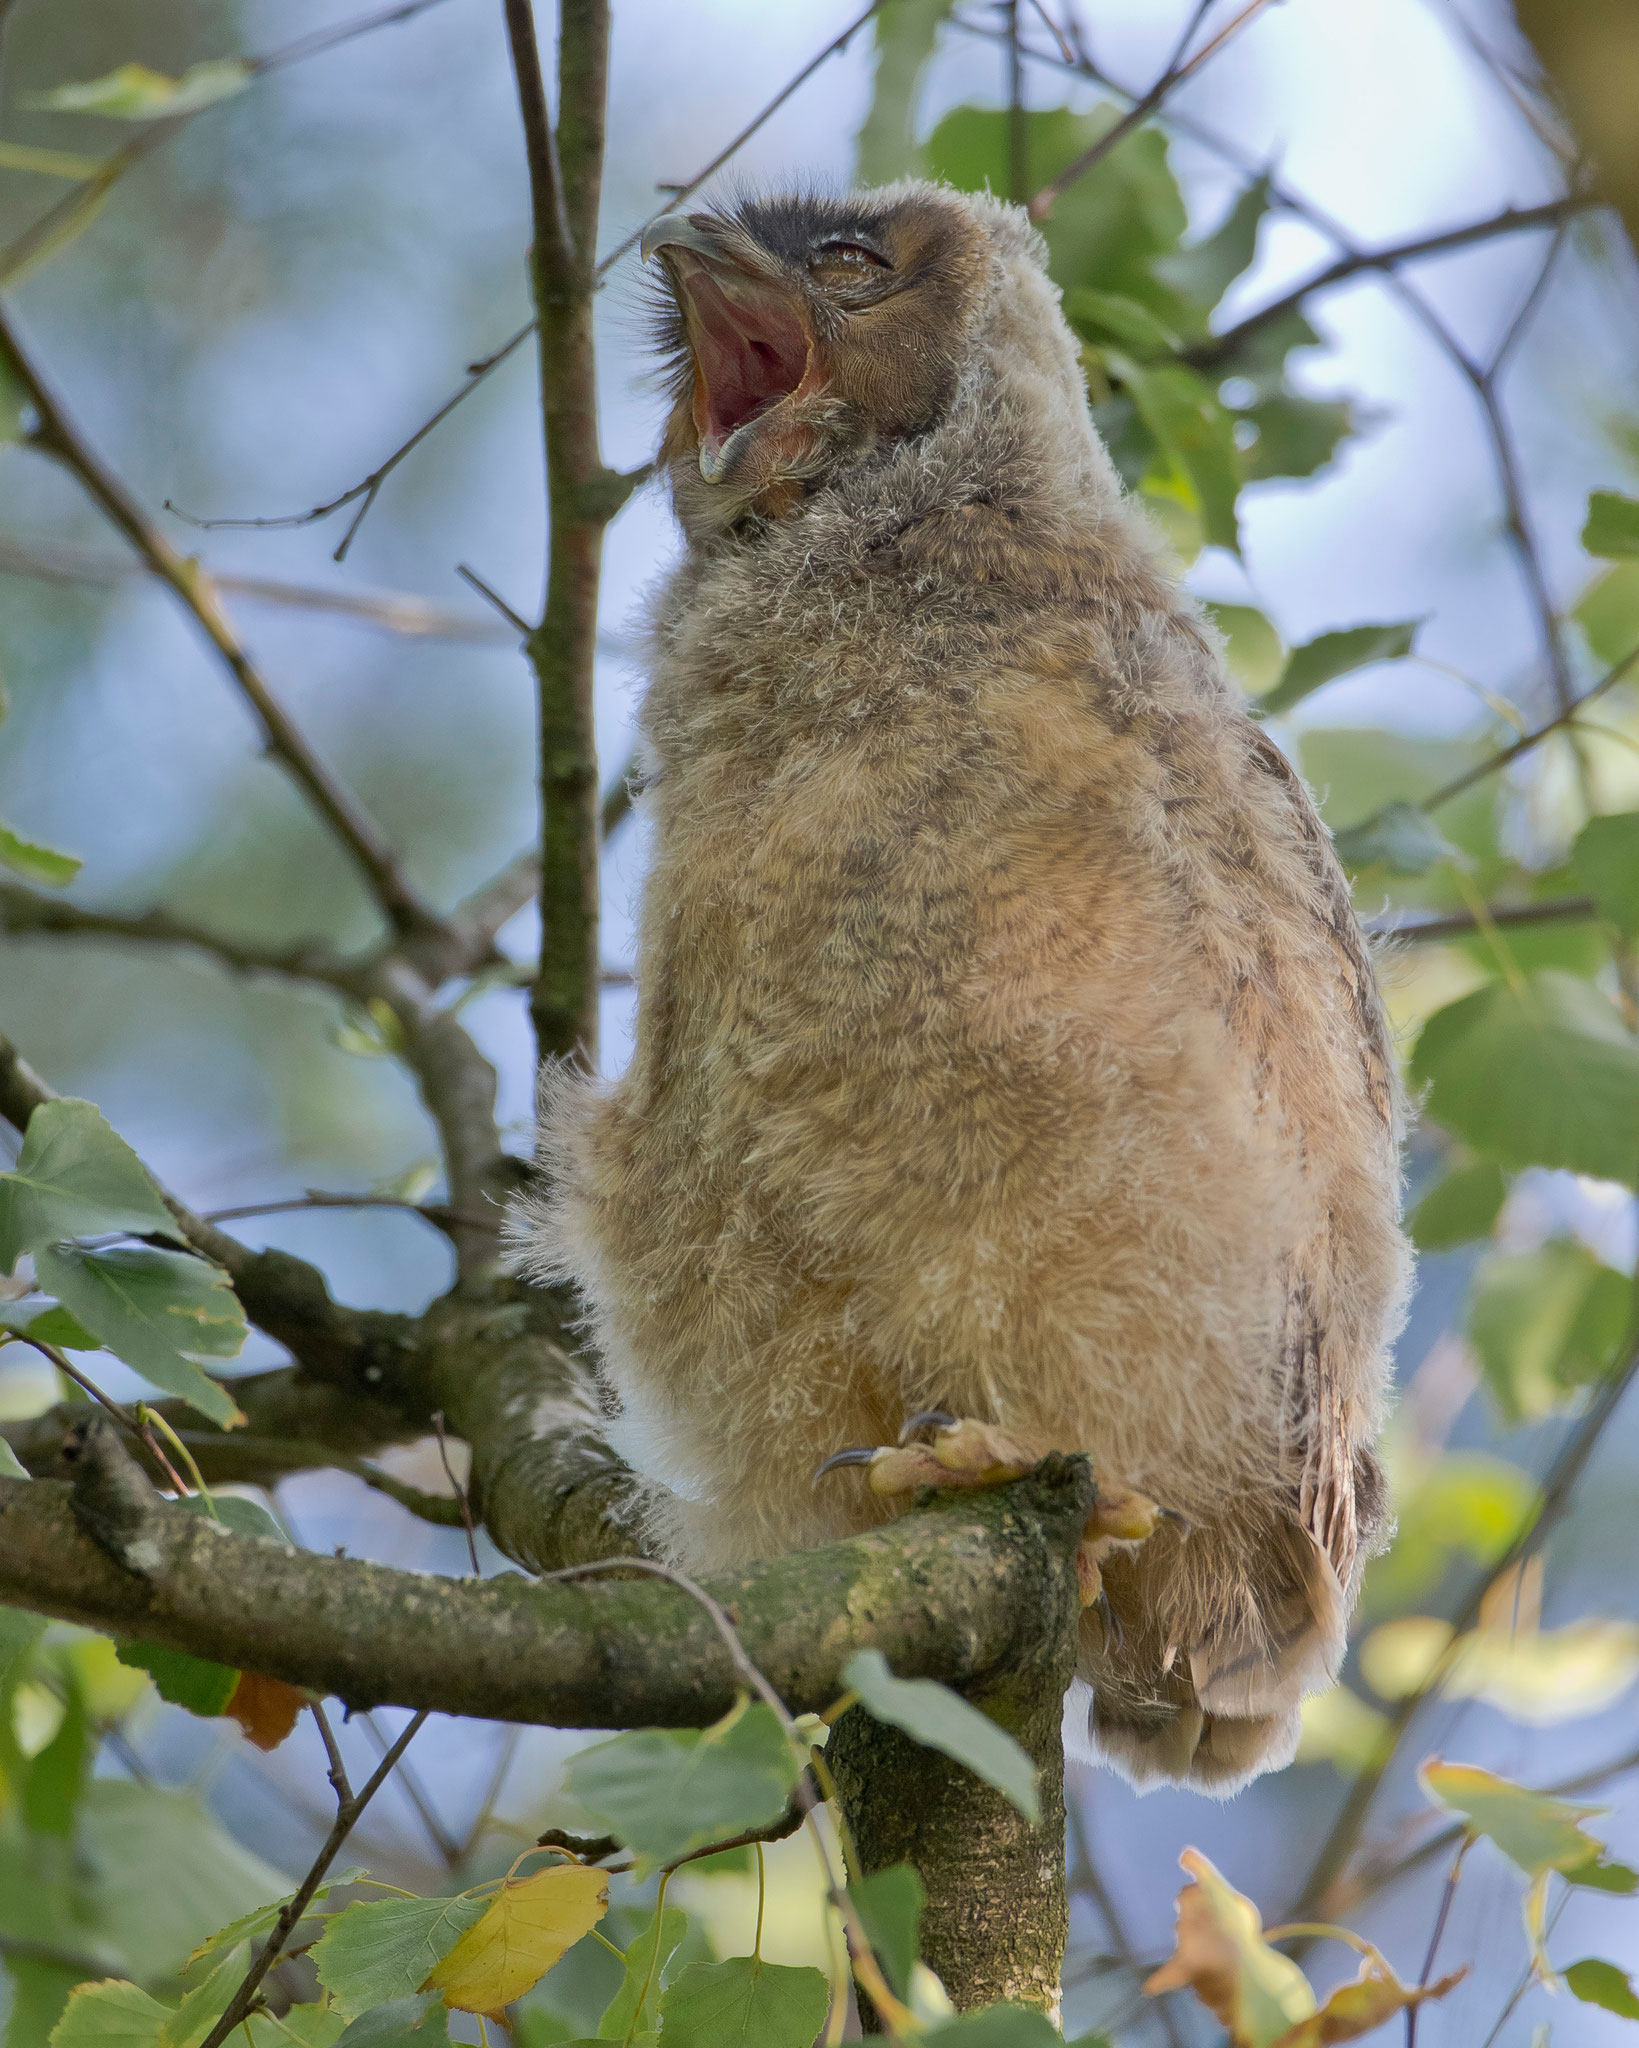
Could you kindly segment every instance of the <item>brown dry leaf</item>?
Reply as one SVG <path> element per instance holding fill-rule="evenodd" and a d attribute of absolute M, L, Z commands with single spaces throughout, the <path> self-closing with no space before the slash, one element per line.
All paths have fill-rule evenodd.
<path fill-rule="evenodd" d="M 1142 1987 L 1147 1996 L 1188 1986 L 1230 2032 L 1234 2048 L 1270 2048 L 1309 2041 L 1295 2029 L 1318 2014 L 1313 1990 L 1297 1965 L 1270 1948 L 1263 1939 L 1261 1918 L 1252 1902 L 1232 1888 L 1205 1856 L 1193 1848 L 1182 1851 L 1179 1862 L 1194 1880 L 1177 1895 L 1175 1953 Z"/>
<path fill-rule="evenodd" d="M 1443 1998 L 1466 1974 L 1466 1969 L 1458 1971 L 1426 1987 L 1402 1985 L 1382 1957 L 1374 1951 L 1365 1957 L 1357 1980 L 1334 1991 L 1320 2010 L 1278 2038 L 1273 2048 L 1329 2048 L 1329 2044 L 1353 2040 L 1372 2031 L 1398 2013 L 1425 2001 Z"/>
<path fill-rule="evenodd" d="M 505 2007 L 528 1991 L 607 1911 L 609 1874 L 573 1863 L 544 1868 L 520 1879 L 506 1881 L 481 1918 L 468 1928 L 421 1987 L 443 1991 L 445 2006 L 503 2020 Z"/>
<path fill-rule="evenodd" d="M 290 1735 L 308 1697 L 303 1690 L 280 1680 L 244 1670 L 224 1711 L 238 1722 L 248 1739 L 262 1751 L 273 1751 Z"/>

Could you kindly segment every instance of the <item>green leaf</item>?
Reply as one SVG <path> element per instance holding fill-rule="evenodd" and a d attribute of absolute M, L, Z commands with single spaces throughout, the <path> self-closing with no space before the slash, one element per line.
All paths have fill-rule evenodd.
<path fill-rule="evenodd" d="M 1601 1381 L 1615 1362 L 1629 1323 L 1633 1289 L 1628 1277 L 1603 1265 L 1583 1244 L 1562 1237 L 1522 1255 L 1488 1254 L 1476 1271 L 1468 1307 L 1468 1335 L 1506 1420 L 1513 1424 L 1551 1414 L 1578 1388 Z"/>
<path fill-rule="evenodd" d="M 48 2039 L 75 1985 L 86 1980 L 84 1969 L 34 1957 L 12 1954 L 5 1957 L 4 1970 L 10 1986 L 10 2008 L 4 2032 L 4 2048 L 36 2048 Z"/>
<path fill-rule="evenodd" d="M 1142 366 L 1130 357 L 1110 354 L 1110 368 L 1128 390 L 1141 417 L 1179 478 L 1186 482 L 1200 511 L 1206 540 L 1236 553 L 1240 550 L 1235 505 L 1243 474 L 1234 434 L 1234 420 L 1201 375 L 1180 364 Z"/>
<path fill-rule="evenodd" d="M 169 1504 L 176 1510 L 204 1520 L 214 1521 L 236 1534 L 276 1542 L 289 1553 L 293 1547 L 276 1518 L 259 1502 L 233 1494 L 219 1493 L 208 1499 L 198 1493 Z"/>
<path fill-rule="evenodd" d="M 354 2019 L 336 2041 L 335 2048 L 436 2048 L 448 2042 L 447 2010 L 437 1992 L 388 2002 Z"/>
<path fill-rule="evenodd" d="M 277 2020 L 270 2014 L 255 2015 L 236 2032 L 235 2048 L 248 2032 L 250 2048 L 291 2048 L 292 2043 L 300 2043 L 302 2048 L 335 2048 L 343 2036 L 347 2024 L 340 2015 L 317 2004 L 305 2004 L 289 2008 Z M 447 2029 L 440 2034 L 424 2031 L 417 2035 L 395 2037 L 410 2042 L 411 2048 L 448 2038 Z"/>
<path fill-rule="evenodd" d="M 1501 1168 L 1493 1161 L 1481 1161 L 1456 1167 L 1423 1196 L 1406 1219 L 1406 1227 L 1416 1249 L 1426 1252 L 1448 1249 L 1490 1235 L 1506 1198 L 1509 1184 Z"/>
<path fill-rule="evenodd" d="M 914 167 L 916 114 L 921 79 L 953 0 L 885 0 L 876 13 L 874 29 L 876 60 L 871 101 L 857 138 L 855 182 L 860 185 L 883 185 L 910 174 Z"/>
<path fill-rule="evenodd" d="M 926 1901 L 926 1892 L 919 1874 L 909 1863 L 900 1863 L 875 1872 L 849 1886 L 849 1895 L 857 1909 L 870 1946 L 878 1958 L 891 1988 L 903 2000 L 909 1997 L 912 1972 L 919 1957 L 920 1920 Z"/>
<path fill-rule="evenodd" d="M 1572 857 L 1576 870 L 1593 896 L 1600 912 L 1629 937 L 1639 934 L 1639 811 L 1594 817 L 1582 829 L 1573 846 Z"/>
<path fill-rule="evenodd" d="M 72 881 L 84 864 L 79 859 L 25 839 L 0 822 L 0 865 L 32 882 L 59 888 Z M 11 437 L 0 434 L 0 439 Z"/>
<path fill-rule="evenodd" d="M 1372 866 L 1384 866 L 1396 874 L 1418 876 L 1427 873 L 1444 860 L 1462 860 L 1461 852 L 1443 836 L 1428 815 L 1415 804 L 1398 800 L 1360 824 L 1335 832 L 1333 845 L 1342 864 L 1352 873 Z"/>
<path fill-rule="evenodd" d="M 281 1913 L 296 1895 L 292 1891 L 252 1908 L 216 1931 L 192 1951 L 187 1961 L 189 1967 L 204 1958 L 246 1941 L 259 1943 L 271 1932 Z M 332 1892 L 352 1884 L 365 1874 L 363 1867 L 352 1867 L 341 1874 L 327 1879 L 314 1891 L 307 1912 L 313 1915 Z"/>
<path fill-rule="evenodd" d="M 620 1989 L 598 2023 L 599 2040 L 624 2040 L 633 2033 L 657 2033 L 663 1971 L 688 1931 L 687 1913 L 670 1905 L 651 1918 L 625 1950 L 625 1975 Z"/>
<path fill-rule="evenodd" d="M 1329 681 L 1375 663 L 1406 657 L 1411 651 L 1421 619 L 1366 625 L 1325 633 L 1293 649 L 1278 683 L 1260 702 L 1259 709 L 1265 716 L 1287 711 Z"/>
<path fill-rule="evenodd" d="M 31 1115 L 15 1171 L 0 1176 L 0 1272 L 10 1272 L 21 1254 L 66 1239 L 103 1234 L 161 1235 L 181 1243 L 182 1234 L 141 1162 L 90 1102 L 61 1097 L 38 1106 Z"/>
<path fill-rule="evenodd" d="M 59 1304 L 35 1296 L 20 1301 L 0 1302 L 0 1331 L 12 1331 L 67 1350 L 95 1351 L 101 1347 L 97 1339 L 88 1332 Z"/>
<path fill-rule="evenodd" d="M 0 1438 L 0 1477 L 25 1480 L 29 1478 L 29 1474 L 17 1458 L 9 1443 L 4 1438 Z M 3 1676 L 4 1666 L 3 1643 L 3 1631 L 0 1631 L 0 1676 Z"/>
<path fill-rule="evenodd" d="M 1254 258 L 1259 228 L 1269 206 L 1270 180 L 1261 176 L 1241 191 L 1222 224 L 1209 235 L 1155 261 L 1154 273 L 1198 307 L 1204 316 L 1216 307 L 1231 283 L 1249 268 Z"/>
<path fill-rule="evenodd" d="M 703 1731 L 635 1730 L 576 1753 L 568 1763 L 565 1787 L 595 1822 L 631 1847 L 643 1863 L 665 1865 L 699 1848 L 773 1822 L 785 1811 L 802 1769 L 771 1708 L 743 1701 L 722 1720 Z"/>
<path fill-rule="evenodd" d="M 1570 1884 L 1623 1896 L 1630 1896 L 1639 1891 L 1639 1872 L 1625 1865 L 1606 1861 L 1602 1857 L 1587 1864 L 1576 1866 L 1562 1873 Z"/>
<path fill-rule="evenodd" d="M 224 1714 L 240 1680 L 240 1671 L 153 1643 L 139 1640 L 116 1644 L 116 1653 L 121 1663 L 149 1672 L 162 1699 L 206 1719 Z"/>
<path fill-rule="evenodd" d="M 1578 601 L 1573 614 L 1580 625 L 1593 655 L 1608 666 L 1614 666 L 1639 646 L 1639 560 L 1618 563 L 1593 582 Z"/>
<path fill-rule="evenodd" d="M 165 2031 L 173 2011 L 132 1983 L 114 1980 L 78 1985 L 70 1994 L 65 2010 L 49 2038 L 49 2048 L 165 2048 Z"/>
<path fill-rule="evenodd" d="M 1168 358 L 1179 351 L 1181 342 L 1144 304 L 1126 296 L 1078 287 L 1065 294 L 1064 309 L 1072 326 L 1088 340 L 1112 344 L 1143 361 Z"/>
<path fill-rule="evenodd" d="M 1235 376 L 1251 385 L 1256 402 L 1282 395 L 1292 395 L 1285 383 L 1288 357 L 1293 351 L 1320 345 L 1320 337 L 1299 308 L 1291 308 L 1278 318 L 1260 324 L 1215 357 L 1213 374 L 1222 381 Z"/>
<path fill-rule="evenodd" d="M 38 1279 L 109 1349 L 156 1386 L 183 1399 L 226 1430 L 245 1418 L 228 1392 L 206 1374 L 191 1353 L 222 1360 L 237 1355 L 247 1334 L 243 1311 L 223 1270 L 193 1255 L 146 1247 L 116 1247 L 94 1253 L 69 1244 L 38 1248 L 34 1255 Z"/>
<path fill-rule="evenodd" d="M 819 1969 L 779 1966 L 748 1955 L 719 1963 L 692 1963 L 666 1991 L 660 2004 L 666 2048 L 811 2048 L 829 2010 L 829 1990 L 825 1976 Z"/>
<path fill-rule="evenodd" d="M 1590 495 L 1586 522 L 1580 536 L 1582 545 L 1590 555 L 1607 558 L 1618 558 L 1639 555 L 1639 502 L 1616 492 L 1596 491 Z"/>
<path fill-rule="evenodd" d="M 242 91 L 255 73 L 242 59 L 228 58 L 198 62 L 177 80 L 134 61 L 92 80 L 63 84 L 46 92 L 28 96 L 23 104 L 48 111 L 86 113 L 127 120 L 169 118 L 192 112 Z"/>
<path fill-rule="evenodd" d="M 954 1759 L 1005 1795 L 1032 1824 L 1040 1823 L 1040 1806 L 1036 1766 L 1014 1738 L 974 1706 L 941 1684 L 927 1679 L 902 1680 L 893 1675 L 881 1651 L 868 1649 L 856 1652 L 843 1671 L 844 1682 L 874 1718 L 902 1729 L 917 1741 Z"/>
<path fill-rule="evenodd" d="M 1062 2048 L 1062 2037 L 1041 2012 L 1011 2004 L 999 2004 L 962 2016 L 936 2028 L 920 2038 L 928 2048 Z M 1095 2048 L 1100 2037 L 1087 2037 Z"/>
<path fill-rule="evenodd" d="M 4 348 L 0 346 L 0 446 L 22 439 L 24 416 L 31 402 L 13 363 Z M 0 697 L 0 718 L 4 715 L 4 700 Z"/>
<path fill-rule="evenodd" d="M 1261 611 L 1253 607 L 1209 601 L 1203 606 L 1224 638 L 1227 665 L 1234 679 L 1249 695 L 1256 696 L 1270 689 L 1285 662 L 1285 648 L 1275 628 Z"/>
<path fill-rule="evenodd" d="M 313 1963 L 337 2010 L 352 2020 L 372 2007 L 418 1994 L 431 1973 L 465 1931 L 485 1913 L 487 1901 L 454 1896 L 419 1899 L 393 1899 L 355 1903 L 331 1919 L 311 1953 Z"/>
<path fill-rule="evenodd" d="M 47 1625 L 45 1617 L 9 1607 L 0 1607 L 0 1689 L 8 1683 L 14 1671 L 31 1653 Z"/>
<path fill-rule="evenodd" d="M 1358 428 L 1351 403 L 1342 399 L 1321 399 L 1290 392 L 1279 392 L 1234 411 L 1236 420 L 1248 423 L 1256 436 L 1249 442 L 1237 433 L 1245 477 L 1250 483 L 1279 478 L 1310 478 L 1332 461 L 1341 442 Z"/>
<path fill-rule="evenodd" d="M 68 1682 L 64 1717 L 49 1745 L 32 1759 L 23 1789 L 23 1810 L 28 1826 L 38 1835 L 53 1835 L 66 1840 L 74 1833 L 80 1801 L 89 1777 L 94 1751 L 83 1695 L 78 1685 Z"/>
<path fill-rule="evenodd" d="M 1410 1063 L 1413 1082 L 1428 1088 L 1428 1113 L 1477 1153 L 1508 1167 L 1555 1166 L 1632 1185 L 1639 1174 L 1639 1052 L 1613 1006 L 1589 983 L 1561 973 L 1542 972 L 1519 991 L 1504 983 L 1483 988 L 1433 1014 L 1423 1027 Z"/>
<path fill-rule="evenodd" d="M 1570 1965 L 1563 1973 L 1567 1986 L 1579 2000 L 1599 2007 L 1625 2019 L 1639 2020 L 1639 1995 L 1635 1994 L 1629 1976 L 1615 1965 L 1604 1960 L 1588 1958 Z"/>

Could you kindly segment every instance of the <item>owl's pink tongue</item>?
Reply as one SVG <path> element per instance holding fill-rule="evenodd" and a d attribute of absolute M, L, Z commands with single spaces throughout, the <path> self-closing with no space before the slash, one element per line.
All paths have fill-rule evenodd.
<path fill-rule="evenodd" d="M 703 451 L 712 460 L 735 430 L 799 387 L 808 366 L 810 343 L 806 328 L 791 304 L 777 289 L 749 280 L 716 272 L 701 264 L 690 264 L 687 282 L 690 332 L 704 404 L 700 425 Z"/>

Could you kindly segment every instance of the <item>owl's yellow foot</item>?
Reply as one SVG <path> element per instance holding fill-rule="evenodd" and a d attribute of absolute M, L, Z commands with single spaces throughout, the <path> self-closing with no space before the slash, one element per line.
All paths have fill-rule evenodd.
<path fill-rule="evenodd" d="M 911 1493 L 924 1486 L 947 1488 L 992 1487 L 1034 1471 L 1041 1458 L 1000 1426 L 930 1410 L 908 1417 L 895 1445 L 844 1450 L 827 1459 L 814 1475 L 816 1483 L 830 1472 L 850 1464 L 868 1467 L 870 1489 L 887 1496 Z M 932 1430 L 931 1442 L 914 1440 L 924 1427 Z"/>
<path fill-rule="evenodd" d="M 1186 1535 L 1190 1527 L 1186 1518 L 1174 1510 L 1165 1508 L 1133 1490 L 1112 1486 L 1100 1486 L 1095 1506 L 1086 1523 L 1077 1552 L 1077 1570 L 1083 1608 L 1099 1607 L 1118 1648 L 1120 1629 L 1103 1590 L 1102 1563 L 1116 1544 L 1136 1544 L 1146 1540 L 1162 1521 L 1171 1521 Z"/>

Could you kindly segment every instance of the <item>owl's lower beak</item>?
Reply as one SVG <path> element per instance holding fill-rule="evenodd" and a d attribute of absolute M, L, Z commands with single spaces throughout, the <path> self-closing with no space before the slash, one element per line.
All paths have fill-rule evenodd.
<path fill-rule="evenodd" d="M 708 215 L 669 214 L 649 224 L 639 244 L 644 258 L 659 254 L 670 277 L 684 320 L 697 374 L 693 413 L 699 437 L 699 469 L 706 482 L 723 481 L 746 448 L 745 430 L 806 386 L 815 360 L 814 337 L 801 294 L 756 247 L 741 247 L 734 232 Z"/>

